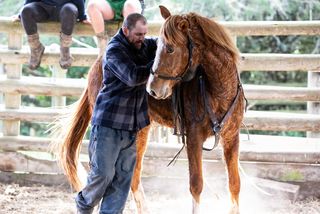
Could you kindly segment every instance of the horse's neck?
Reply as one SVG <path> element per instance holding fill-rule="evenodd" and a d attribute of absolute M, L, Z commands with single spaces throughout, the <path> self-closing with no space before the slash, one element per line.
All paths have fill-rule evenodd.
<path fill-rule="evenodd" d="M 236 89 L 238 84 L 238 78 L 237 67 L 231 56 L 226 51 L 221 48 L 217 47 L 211 47 L 210 51 L 206 51 L 203 60 L 204 67 L 208 81 L 210 89 L 215 93 L 224 94 L 227 92 L 234 93 L 234 89 Z"/>

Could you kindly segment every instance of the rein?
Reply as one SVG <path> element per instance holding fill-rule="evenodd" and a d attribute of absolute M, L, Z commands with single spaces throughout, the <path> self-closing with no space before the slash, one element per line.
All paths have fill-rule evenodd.
<path fill-rule="evenodd" d="M 191 80 L 195 77 L 196 72 L 191 69 L 193 48 L 193 43 L 189 35 L 188 38 L 188 52 L 189 54 L 188 59 L 188 63 L 186 67 L 185 72 L 183 73 L 179 76 L 170 76 L 159 74 L 155 72 L 154 72 L 152 68 L 151 69 L 150 73 L 156 77 L 161 79 L 168 80 L 179 81 L 178 85 L 175 88 L 173 92 L 172 99 L 172 104 L 174 124 L 174 132 L 173 134 L 181 137 L 183 146 L 169 163 L 167 166 L 171 165 L 171 163 L 175 161 L 180 154 L 181 152 L 184 148 L 186 144 L 186 143 L 185 121 L 183 95 L 182 97 L 181 95 L 181 91 L 183 91 L 181 82 L 187 82 Z"/>

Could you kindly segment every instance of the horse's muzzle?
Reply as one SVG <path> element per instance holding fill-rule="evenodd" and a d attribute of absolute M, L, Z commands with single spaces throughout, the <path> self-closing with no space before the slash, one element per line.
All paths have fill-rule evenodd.
<path fill-rule="evenodd" d="M 154 97 L 157 98 L 156 93 L 152 90 L 151 90 L 147 92 L 149 93 L 149 94 Z"/>

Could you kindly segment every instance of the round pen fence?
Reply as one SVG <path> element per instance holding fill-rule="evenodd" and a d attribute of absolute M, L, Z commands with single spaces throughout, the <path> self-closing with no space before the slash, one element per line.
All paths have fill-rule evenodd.
<path fill-rule="evenodd" d="M 243 130 L 288 131 L 300 131 L 307 132 L 307 137 L 292 137 L 257 135 L 250 135 L 242 134 L 241 138 L 240 155 L 241 165 L 249 175 L 277 180 L 283 180 L 320 182 L 320 79 L 320 54 L 308 54 L 242 53 L 239 69 L 243 71 L 291 71 L 308 72 L 308 87 L 292 87 L 261 85 L 244 85 L 245 93 L 248 100 L 267 100 L 276 102 L 284 100 L 308 103 L 308 113 L 292 113 L 265 111 L 247 111 L 245 115 Z M 38 182 L 50 184 L 57 184 L 65 181 L 61 171 L 52 156 L 48 155 L 50 139 L 45 137 L 25 136 L 20 135 L 20 121 L 36 123 L 51 123 L 62 110 L 60 106 L 65 105 L 67 96 L 79 97 L 86 84 L 86 80 L 66 78 L 66 71 L 58 69 L 59 51 L 47 47 L 41 64 L 57 67 L 51 78 L 27 76 L 22 76 L 22 64 L 26 64 L 29 56 L 28 46 L 23 46 L 24 32 L 20 23 L 12 23 L 8 18 L 2 17 L 0 21 L 0 35 L 7 35 L 8 44 L 0 44 L 0 64 L 4 65 L 0 72 L 0 134 L 0 180 L 4 181 L 27 182 Z M 148 176 L 165 176 L 169 174 L 179 176 L 187 175 L 178 168 L 181 164 L 187 171 L 186 154 L 182 152 L 176 165 L 170 168 L 165 167 L 180 148 L 179 144 L 169 142 L 177 140 L 165 128 L 155 126 L 151 135 L 147 152 L 145 156 L 143 175 Z M 286 22 L 220 22 L 223 26 L 227 27 L 236 40 L 237 36 L 261 36 L 284 35 L 320 36 L 320 21 L 290 21 Z M 74 59 L 73 66 L 91 66 L 97 56 L 98 50 L 94 48 L 70 48 Z M 224 173 L 223 164 L 221 160 L 220 148 L 213 151 L 203 153 L 205 163 L 208 167 L 205 173 L 209 176 L 220 171 Z M 52 96 L 52 107 L 46 108 L 22 106 L 21 101 L 21 95 L 39 95 Z M 39 25 L 39 34 L 58 35 L 59 25 L 55 23 L 43 23 Z M 77 24 L 74 35 L 93 37 L 93 32 L 89 25 Z M 161 23 L 153 22 L 149 24 L 149 35 L 158 35 Z M 112 36 L 119 27 L 119 23 L 108 23 L 107 32 Z M 87 151 L 87 141 L 81 150 L 84 155 Z M 163 140 L 170 143 L 158 143 Z M 293 176 L 294 172 L 300 176 Z"/>

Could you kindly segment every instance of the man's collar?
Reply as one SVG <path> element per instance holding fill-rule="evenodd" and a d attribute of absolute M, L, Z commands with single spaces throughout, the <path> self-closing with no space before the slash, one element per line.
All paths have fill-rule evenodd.
<path fill-rule="evenodd" d="M 123 28 L 120 28 L 118 34 L 119 32 L 120 38 L 125 45 L 128 46 L 132 46 L 129 42 L 124 33 L 122 29 Z"/>

